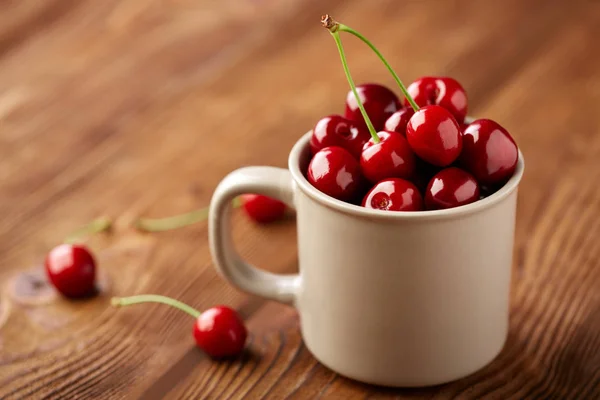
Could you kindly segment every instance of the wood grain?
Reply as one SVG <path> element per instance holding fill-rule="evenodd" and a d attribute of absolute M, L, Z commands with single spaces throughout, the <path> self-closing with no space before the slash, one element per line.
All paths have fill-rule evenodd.
<path fill-rule="evenodd" d="M 600 399 L 600 115 L 600 54 L 596 51 L 600 28 L 600 8 L 597 2 L 526 1 L 480 2 L 290 0 L 281 1 L 97 0 L 0 1 L 0 349 L 0 399 L 50 398 L 337 399 L 509 399 Z M 290 146 L 323 115 L 341 112 L 347 87 L 331 37 L 319 26 L 320 15 L 327 12 L 368 36 L 389 59 L 406 82 L 426 74 L 449 74 L 463 83 L 469 94 L 470 114 L 497 119 L 514 135 L 526 158 L 527 168 L 520 188 L 509 340 L 497 360 L 469 378 L 438 387 L 406 390 L 377 388 L 346 380 L 319 364 L 302 343 L 295 310 L 242 294 L 223 282 L 211 265 L 205 224 L 157 235 L 141 235 L 128 228 L 135 216 L 165 216 L 207 205 L 213 189 L 226 173 L 245 164 L 285 166 Z M 247 353 L 238 359 L 214 363 L 193 346 L 189 317 L 155 304 L 117 311 L 109 307 L 109 296 L 151 292 L 174 296 L 201 309 L 222 302 L 238 308 L 252 331 Z M 97 252 L 103 274 L 103 293 L 94 299 L 70 303 L 55 295 L 37 276 L 43 255 L 69 232 L 100 214 L 116 219 L 115 232 L 90 238 L 89 245 Z M 233 232 L 240 254 L 269 271 L 291 272 L 297 269 L 294 220 L 258 228 L 236 213 Z M 376 58 L 354 39 L 343 38 L 355 81 L 377 81 L 393 87 L 393 82 Z"/>

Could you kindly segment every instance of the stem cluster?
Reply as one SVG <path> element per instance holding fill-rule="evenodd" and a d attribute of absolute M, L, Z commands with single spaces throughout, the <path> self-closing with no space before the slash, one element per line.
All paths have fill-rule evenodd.
<path fill-rule="evenodd" d="M 331 34 L 334 39 L 340 55 L 342 65 L 348 82 L 355 97 L 361 113 L 372 137 L 375 143 L 380 143 L 379 138 L 358 94 L 353 80 L 349 70 L 339 32 L 346 32 L 351 34 L 358 38 L 371 48 L 391 73 L 403 94 L 415 112 L 420 109 L 398 76 L 384 57 L 374 45 L 360 33 L 349 27 L 336 21 L 330 15 L 324 15 L 321 19 L 322 24 Z"/>

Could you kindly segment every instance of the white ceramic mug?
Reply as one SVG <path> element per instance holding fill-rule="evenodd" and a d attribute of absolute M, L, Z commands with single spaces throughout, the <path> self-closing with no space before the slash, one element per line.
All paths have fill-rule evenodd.
<path fill-rule="evenodd" d="M 289 156 L 289 170 L 271 167 L 247 167 L 232 172 L 218 185 L 210 205 L 209 228 L 211 251 L 215 265 L 225 278 L 244 291 L 295 306 L 300 314 L 301 333 L 308 349 L 324 365 L 344 376 L 368 383 L 401 387 L 434 385 L 454 380 L 473 373 L 493 360 L 501 350 L 507 338 L 510 282 L 518 185 L 525 166 L 521 153 L 514 175 L 499 191 L 484 199 L 468 205 L 446 210 L 419 212 L 391 212 L 367 209 L 333 199 L 312 186 L 303 174 L 309 162 L 309 132 L 296 143 Z M 296 210 L 298 238 L 299 274 L 281 275 L 266 272 L 244 262 L 233 248 L 229 222 L 232 199 L 244 193 L 257 193 L 279 199 Z"/>

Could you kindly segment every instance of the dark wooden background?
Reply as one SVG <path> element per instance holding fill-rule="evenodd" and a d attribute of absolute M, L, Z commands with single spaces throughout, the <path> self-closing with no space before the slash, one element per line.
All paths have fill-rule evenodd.
<path fill-rule="evenodd" d="M 0 325 L 0 399 L 53 398 L 183 398 L 240 399 L 325 398 L 600 399 L 600 4 L 593 1 L 447 1 L 195 0 L 0 0 Z M 342 111 L 347 87 L 332 38 L 318 23 L 325 11 L 362 32 L 380 47 L 406 83 L 425 74 L 444 74 L 458 78 L 468 90 L 471 115 L 496 119 L 514 135 L 526 158 L 526 173 L 520 189 L 514 265 L 510 337 L 504 351 L 493 363 L 472 377 L 434 388 L 406 390 L 380 389 L 349 381 L 320 366 L 301 343 L 294 310 L 239 293 L 222 280 L 211 265 L 205 223 L 163 234 L 140 235 L 128 227 L 137 215 L 161 217 L 207 205 L 214 187 L 226 173 L 241 166 L 256 164 L 285 166 L 290 146 L 323 115 Z M 40 280 L 39 265 L 46 252 L 72 230 L 101 214 L 116 218 L 115 232 L 90 238 L 89 245 L 97 252 L 103 274 L 104 294 L 88 301 L 68 302 L 58 297 Z M 110 296 L 153 292 L 176 297 L 201 309 L 223 302 L 239 309 L 252 331 L 248 353 L 239 360 L 214 363 L 193 346 L 191 317 L 158 304 L 118 310 L 109 307 Z M 270 271 L 289 272 L 296 270 L 295 226 L 292 219 L 263 228 L 236 214 L 234 232 L 241 254 Z M 376 81 L 394 87 L 393 80 L 366 47 L 347 35 L 344 39 L 356 82 Z"/>

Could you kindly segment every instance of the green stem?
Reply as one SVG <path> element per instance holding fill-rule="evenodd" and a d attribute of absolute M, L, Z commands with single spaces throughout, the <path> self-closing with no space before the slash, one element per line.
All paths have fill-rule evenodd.
<path fill-rule="evenodd" d="M 343 68 L 348 82 L 352 90 L 355 97 L 361 113 L 364 119 L 368 129 L 375 143 L 379 143 L 380 140 L 374 127 L 370 119 L 365 110 L 361 100 L 357 92 L 356 87 L 351 76 L 339 34 L 337 31 L 333 31 L 329 30 L 334 39 L 339 52 Z"/>
<path fill-rule="evenodd" d="M 156 219 L 141 218 L 134 222 L 134 225 L 137 230 L 145 232 L 160 232 L 185 227 L 207 219 L 209 212 L 209 208 L 207 207 L 201 209 L 178 215 L 164 218 Z M 241 199 L 238 197 L 232 201 L 232 207 L 236 208 L 241 205 Z"/>
<path fill-rule="evenodd" d="M 408 92 L 405 86 L 388 62 L 375 46 L 366 38 L 363 35 L 351 28 L 334 20 L 330 16 L 326 15 L 322 17 L 322 24 L 333 33 L 334 32 L 343 31 L 352 34 L 358 38 L 371 48 L 387 68 L 394 78 L 403 94 L 415 112 L 419 110 L 419 106 L 415 102 L 411 95 Z"/>
<path fill-rule="evenodd" d="M 405 97 L 408 101 L 415 112 L 419 110 L 419 106 L 417 105 L 412 97 L 408 92 L 405 86 L 387 61 L 384 57 L 372 43 L 361 34 L 353 29 L 345 25 L 340 23 L 339 26 L 339 31 L 347 32 L 355 36 L 361 40 L 371 48 L 385 65 L 394 78 L 400 89 Z"/>
<path fill-rule="evenodd" d="M 87 236 L 92 234 L 101 232 L 106 231 L 110 229 L 112 224 L 111 220 L 107 217 L 101 217 L 94 220 L 90 223 L 78 229 L 67 236 L 63 242 L 71 244 L 81 239 L 83 236 Z"/>
<path fill-rule="evenodd" d="M 200 222 L 206 219 L 208 215 L 208 208 L 202 208 L 204 209 L 195 210 L 187 213 L 165 218 L 155 219 L 141 218 L 134 222 L 134 225 L 137 230 L 145 232 L 160 232 L 180 228 L 191 225 L 195 223 Z"/>
<path fill-rule="evenodd" d="M 166 296 L 147 294 L 120 298 L 115 296 L 111 300 L 111 305 L 115 307 L 120 307 L 144 303 L 158 303 L 165 304 L 178 309 L 187 313 L 197 319 L 201 314 L 201 312 L 184 303 Z"/>

